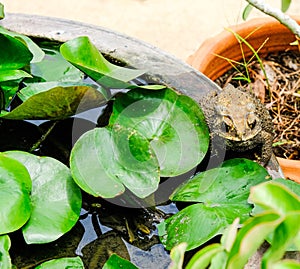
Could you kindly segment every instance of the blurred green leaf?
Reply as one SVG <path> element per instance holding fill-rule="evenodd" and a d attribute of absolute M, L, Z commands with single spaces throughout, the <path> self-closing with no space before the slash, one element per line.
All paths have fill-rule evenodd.
<path fill-rule="evenodd" d="M 9 253 L 9 248 L 10 250 L 11 243 L 10 239 L 8 235 L 0 235 L 0 268 L 3 269 L 11 269 L 12 267 L 11 261 Z"/>
<path fill-rule="evenodd" d="M 5 16 L 4 10 L 4 6 L 1 2 L 0 5 L 0 20 L 4 18 Z"/>
<path fill-rule="evenodd" d="M 182 269 L 184 259 L 184 255 L 187 245 L 187 243 L 180 243 L 180 244 L 171 249 L 170 253 L 170 257 L 172 261 L 168 269 Z"/>
<path fill-rule="evenodd" d="M 224 249 L 223 246 L 217 243 L 206 246 L 206 247 L 203 248 L 194 255 L 190 260 L 185 268 L 186 269 L 206 269 L 211 262 L 211 261 L 216 254 L 221 252 L 225 250 Z"/>
<path fill-rule="evenodd" d="M 250 4 L 248 4 L 244 9 L 242 15 L 243 20 L 246 20 L 251 12 L 253 8 L 254 7 Z"/>
<path fill-rule="evenodd" d="M 289 8 L 292 1 L 290 0 L 281 0 L 281 10 L 284 12 L 286 12 Z"/>
<path fill-rule="evenodd" d="M 243 226 L 239 231 L 236 239 L 229 254 L 228 258 L 227 269 L 245 268 L 244 267 L 248 260 L 263 242 L 267 235 L 274 231 L 278 225 L 282 222 L 282 218 L 277 213 L 268 211 L 256 216 L 255 218 L 251 218 L 246 221 Z"/>

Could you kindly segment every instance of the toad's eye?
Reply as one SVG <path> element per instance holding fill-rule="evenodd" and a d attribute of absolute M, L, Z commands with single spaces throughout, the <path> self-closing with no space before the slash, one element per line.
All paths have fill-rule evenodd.
<path fill-rule="evenodd" d="M 227 132 L 232 131 L 234 129 L 234 125 L 231 118 L 228 116 L 223 116 L 223 121 L 225 125 L 226 131 Z"/>
<path fill-rule="evenodd" d="M 256 125 L 257 121 L 256 116 L 254 114 L 250 113 L 249 115 L 248 113 L 247 122 L 247 123 L 250 129 L 254 129 Z"/>

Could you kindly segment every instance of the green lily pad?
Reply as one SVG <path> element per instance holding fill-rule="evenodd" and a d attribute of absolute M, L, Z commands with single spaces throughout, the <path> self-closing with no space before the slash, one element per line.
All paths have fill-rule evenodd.
<path fill-rule="evenodd" d="M 10 31 L 0 26 L 0 33 L 10 36 L 15 39 L 18 39 L 21 43 L 25 43 L 27 47 L 32 54 L 33 57 L 32 58 L 30 62 L 32 63 L 41 61 L 43 59 L 45 54 L 43 50 L 34 42 L 28 37 L 24 35 Z"/>
<path fill-rule="evenodd" d="M 51 120 L 64 119 L 76 114 L 93 108 L 98 107 L 106 101 L 106 98 L 98 90 L 91 86 L 86 86 L 71 86 L 63 87 L 59 86 L 46 91 L 43 91 L 32 96 L 23 103 L 10 112 L 1 115 L 3 118 L 19 120 L 30 119 L 47 119 Z"/>
<path fill-rule="evenodd" d="M 200 203 L 189 206 L 180 211 L 159 225 L 159 233 L 163 244 L 169 249 L 182 242 L 188 242 L 188 250 L 195 248 L 206 242 L 215 236 L 223 233 L 225 228 L 235 220 L 238 216 L 242 222 L 248 218 L 252 209 L 252 205 L 247 202 L 251 187 L 267 180 L 269 176 L 266 170 L 258 164 L 250 160 L 244 159 L 233 159 L 224 162 L 221 167 L 209 170 L 198 174 L 178 188 L 174 192 L 169 198 L 174 201 L 191 202 L 200 202 Z"/>
<path fill-rule="evenodd" d="M 9 253 L 9 251 L 11 244 L 10 239 L 8 235 L 0 235 L 0 268 L 3 269 L 11 269 L 12 267 L 11 261 Z"/>
<path fill-rule="evenodd" d="M 250 187 L 254 186 L 271 178 L 270 177 L 265 168 L 250 160 L 246 159 L 237 159 L 239 158 L 225 161 L 220 168 L 212 169 L 198 174 L 177 188 L 170 197 L 171 201 L 192 202 L 201 202 L 210 205 L 232 204 L 241 203 L 248 204 L 248 199 L 250 191 Z"/>
<path fill-rule="evenodd" d="M 71 269 L 69 268 L 76 269 L 84 269 L 84 265 L 80 257 L 77 256 L 77 257 L 64 258 L 56 259 L 51 260 L 43 263 L 35 268 L 36 269 Z"/>
<path fill-rule="evenodd" d="M 70 230 L 75 224 L 79 217 L 81 206 L 81 194 L 80 190 L 73 180 L 70 171 L 66 166 L 55 159 L 48 157 L 39 157 L 26 152 L 16 151 L 8 151 L 3 153 L 10 158 L 16 159 L 26 167 L 30 174 L 32 179 L 32 190 L 31 197 L 33 206 L 31 216 L 27 223 L 22 229 L 25 240 L 28 244 L 33 243 L 45 243 L 53 241 L 57 239 L 62 235 Z"/>
<path fill-rule="evenodd" d="M 148 139 L 159 161 L 161 176 L 166 177 L 174 176 L 185 173 L 199 164 L 204 157 L 208 149 L 209 141 L 209 132 L 201 109 L 195 101 L 187 96 L 178 94 L 173 89 L 164 89 L 157 91 L 153 91 L 141 89 L 134 89 L 116 99 L 113 106 L 113 112 L 110 118 L 110 125 L 119 125 L 128 127 L 134 129 Z"/>
<path fill-rule="evenodd" d="M 14 70 L 19 69 L 30 63 L 31 60 L 33 56 L 29 49 L 28 49 L 26 45 L 19 40 L 8 35 L 4 34 L 3 35 L 0 30 L 0 52 L 1 50 L 0 59 L 0 73 L 4 70 Z"/>
<path fill-rule="evenodd" d="M 107 260 L 102 269 L 122 269 L 120 268 L 127 269 L 138 269 L 136 266 L 129 261 L 118 256 L 119 255 L 113 254 L 112 254 L 108 260 Z"/>
<path fill-rule="evenodd" d="M 141 70 L 131 69 L 118 66 L 113 64 L 106 60 L 96 47 L 93 45 L 88 37 L 83 36 L 71 40 L 61 45 L 60 50 L 61 53 L 64 58 L 86 74 L 101 85 L 103 85 L 109 88 L 126 88 L 131 84 L 125 83 L 145 73 L 145 71 Z"/>
<path fill-rule="evenodd" d="M 72 150 L 70 160 L 70 165 L 73 177 L 77 184 L 85 191 L 97 197 L 111 198 L 121 194 L 125 191 L 125 186 L 136 195 L 143 198 L 154 192 L 157 189 L 159 181 L 159 171 L 157 159 L 151 150 L 148 140 L 134 130 L 120 127 L 118 128 L 98 128 L 85 133 L 75 144 Z"/>
<path fill-rule="evenodd" d="M 0 234 L 5 234 L 19 229 L 26 223 L 30 216 L 31 212 L 31 203 L 30 199 L 31 183 L 31 179 L 29 174 L 25 167 L 19 162 L 0 153 L 0 224 Z"/>

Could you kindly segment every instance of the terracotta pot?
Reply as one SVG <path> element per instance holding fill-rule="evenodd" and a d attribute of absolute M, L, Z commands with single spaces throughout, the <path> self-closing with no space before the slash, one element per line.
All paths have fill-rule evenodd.
<path fill-rule="evenodd" d="M 298 160 L 290 160 L 278 157 L 277 158 L 279 165 L 280 165 L 285 176 L 299 183 L 300 183 L 300 161 Z"/>
<path fill-rule="evenodd" d="M 218 55 L 236 61 L 241 61 L 243 58 L 240 45 L 233 33 L 227 30 L 225 30 L 213 37 L 208 39 L 200 46 L 196 52 L 187 59 L 188 63 L 214 81 L 232 68 L 232 67 L 228 61 L 217 56 Z M 292 32 L 276 20 L 271 18 L 260 18 L 256 19 L 253 19 L 241 24 L 235 26 L 229 27 L 231 30 L 247 40 L 256 51 L 268 38 L 268 40 L 260 50 L 258 55 L 261 57 L 266 56 L 268 53 L 289 50 L 298 50 L 298 46 L 289 45 L 297 39 Z M 285 176 L 286 177 L 295 181 L 300 182 L 300 161 L 277 158 Z M 249 59 L 254 53 L 244 44 L 242 46 L 245 57 Z M 300 17 L 296 17 L 296 21 L 300 24 Z M 252 33 L 250 37 L 248 33 Z"/>
<path fill-rule="evenodd" d="M 232 67 L 226 60 L 215 55 L 219 55 L 228 58 L 232 60 L 239 61 L 242 59 L 242 55 L 239 43 L 233 34 L 228 30 L 224 30 L 220 34 L 208 39 L 200 46 L 196 52 L 187 59 L 188 63 L 211 79 L 214 80 L 222 75 Z M 259 18 L 257 19 L 253 19 L 246 22 L 229 28 L 236 33 L 245 39 L 252 31 L 253 33 L 246 39 L 256 51 L 264 43 L 267 38 L 269 39 L 259 52 L 260 57 L 264 56 L 271 52 L 290 50 L 297 50 L 299 47 L 290 45 L 290 43 L 294 42 L 296 39 L 295 35 L 288 29 L 277 21 L 270 18 Z M 246 58 L 252 57 L 253 52 L 243 43 L 243 51 Z M 295 18 L 300 25 L 300 17 Z"/>

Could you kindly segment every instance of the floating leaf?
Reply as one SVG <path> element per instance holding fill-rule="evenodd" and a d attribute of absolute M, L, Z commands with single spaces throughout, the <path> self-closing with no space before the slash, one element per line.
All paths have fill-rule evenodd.
<path fill-rule="evenodd" d="M 22 43 L 25 43 L 32 54 L 33 56 L 30 62 L 32 63 L 34 62 L 38 62 L 42 60 L 45 54 L 41 48 L 28 37 L 24 35 L 10 31 L 0 26 L 0 33 L 2 33 L 6 35 L 8 35 L 15 39 L 19 39 Z M 16 51 L 17 55 L 19 52 Z"/>
<path fill-rule="evenodd" d="M 81 206 L 81 194 L 80 190 L 74 182 L 72 178 L 69 170 L 66 166 L 55 159 L 48 157 L 39 157 L 26 152 L 16 151 L 6 151 L 4 155 L 19 161 L 26 167 L 30 174 L 32 179 L 32 191 L 31 196 L 33 208 L 30 219 L 22 229 L 25 240 L 28 244 L 33 243 L 47 243 L 55 240 L 68 231 L 75 225 L 79 217 Z"/>
<path fill-rule="evenodd" d="M 204 157 L 208 149 L 209 139 L 209 134 L 203 114 L 198 104 L 192 99 L 184 95 L 180 95 L 171 89 L 165 89 L 158 91 L 151 91 L 140 89 L 134 89 L 116 99 L 113 106 L 113 112 L 110 121 L 110 125 L 117 125 L 126 126 L 136 130 L 149 140 L 152 147 L 159 161 L 160 166 L 161 176 L 165 177 L 174 176 L 185 173 L 199 164 Z"/>
<path fill-rule="evenodd" d="M 64 119 L 76 114 L 99 106 L 105 103 L 106 99 L 98 90 L 90 86 L 72 86 L 62 87 L 58 86 L 47 91 L 41 92 L 32 96 L 23 103 L 10 112 L 2 115 L 3 118 L 10 119 L 16 119 L 20 120 L 27 119 L 47 119 L 51 120 Z"/>
<path fill-rule="evenodd" d="M 12 70 L 19 69 L 23 67 L 29 63 L 33 57 L 32 54 L 27 47 L 27 46 L 17 39 L 5 34 L 2 34 L 0 30 L 0 52 L 1 50 L 0 57 L 0 73 L 4 70 Z"/>
<path fill-rule="evenodd" d="M 25 167 L 19 162 L 4 155 L 5 154 L 0 153 L 0 224 L 0 234 L 8 233 L 16 230 L 23 226 L 30 217 L 31 209 L 30 193 L 31 189 L 31 181 L 30 176 L 27 171 Z"/>
<path fill-rule="evenodd" d="M 188 242 L 187 250 L 193 249 L 201 245 L 217 235 L 222 234 L 227 226 L 232 223 L 235 218 L 239 215 L 244 220 L 248 217 L 251 210 L 251 207 L 244 204 L 230 205 L 207 205 L 200 203 L 195 204 L 185 208 L 158 225 L 158 229 L 161 241 L 167 249 L 171 249 L 176 245 L 183 242 Z"/>
<path fill-rule="evenodd" d="M 201 204 L 196 204 L 185 208 L 159 225 L 159 234 L 164 245 L 169 249 L 181 242 L 188 242 L 188 250 L 199 246 L 215 236 L 223 233 L 225 228 L 235 220 L 238 216 L 242 222 L 247 219 L 253 207 L 247 202 L 250 190 L 250 187 L 265 181 L 268 175 L 265 169 L 258 164 L 250 160 L 244 159 L 233 159 L 224 162 L 221 167 L 209 170 L 196 175 L 190 180 L 175 190 L 170 199 L 174 201 L 193 202 L 201 202 Z"/>
<path fill-rule="evenodd" d="M 255 162 L 247 159 L 237 159 L 239 158 L 225 161 L 220 168 L 215 168 L 198 174 L 188 181 L 177 188 L 169 198 L 174 201 L 191 202 L 201 202 L 213 206 L 217 206 L 225 204 L 232 205 L 240 203 L 244 204 L 248 204 L 248 199 L 251 187 L 265 181 L 269 176 L 265 168 L 264 168 Z"/>
<path fill-rule="evenodd" d="M 136 266 L 127 260 L 120 257 L 116 254 L 112 254 L 108 260 L 107 260 L 102 269 L 115 269 L 120 268 L 127 269 L 138 269 Z"/>
<path fill-rule="evenodd" d="M 80 257 L 78 256 L 76 257 L 65 258 L 55 259 L 51 260 L 43 263 L 35 268 L 36 269 L 66 269 L 70 268 L 75 269 L 84 269 L 84 265 Z"/>
<path fill-rule="evenodd" d="M 85 191 L 95 196 L 100 196 L 106 198 L 112 198 L 124 192 L 124 185 L 139 197 L 145 197 L 152 193 L 157 189 L 159 181 L 159 172 L 157 159 L 151 151 L 149 142 L 134 130 L 121 127 L 117 129 L 105 128 L 97 128 L 86 133 L 77 141 L 72 150 L 70 160 L 70 165 L 73 177 L 77 184 Z"/>
<path fill-rule="evenodd" d="M 69 41 L 61 45 L 60 51 L 64 58 L 86 74 L 94 80 L 100 84 L 110 88 L 126 88 L 131 84 L 125 83 L 145 73 L 145 71 L 126 68 L 115 65 L 106 60 L 96 47 L 92 44 L 88 37 L 79 37 Z"/>

